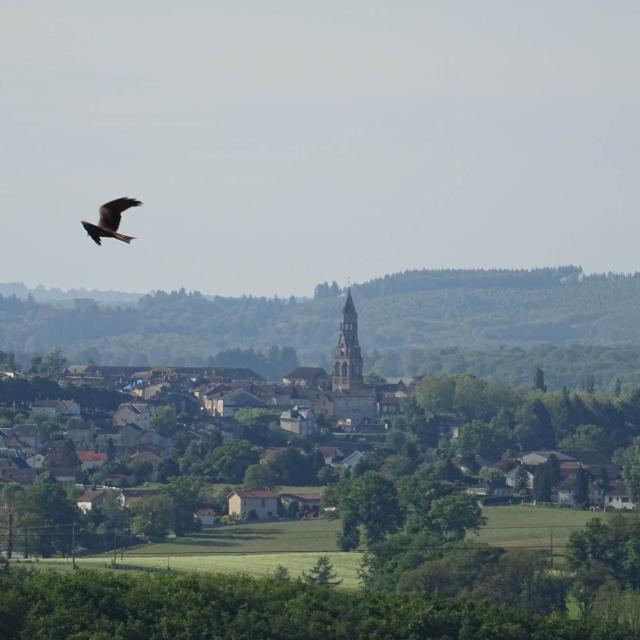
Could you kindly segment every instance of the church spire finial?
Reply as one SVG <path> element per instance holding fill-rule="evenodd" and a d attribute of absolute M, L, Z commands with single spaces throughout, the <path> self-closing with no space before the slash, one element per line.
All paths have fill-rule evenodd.
<path fill-rule="evenodd" d="M 351 289 L 349 286 L 347 293 L 347 297 L 343 309 L 343 314 L 356 314 L 355 306 L 352 297 L 351 293 Z"/>

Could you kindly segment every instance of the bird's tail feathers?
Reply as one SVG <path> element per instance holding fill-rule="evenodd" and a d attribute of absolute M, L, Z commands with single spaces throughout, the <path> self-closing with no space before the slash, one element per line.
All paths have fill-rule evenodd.
<path fill-rule="evenodd" d="M 114 238 L 119 240 L 128 244 L 130 244 L 131 241 L 136 239 L 135 237 L 129 236 L 115 232 L 113 232 L 113 236 Z"/>

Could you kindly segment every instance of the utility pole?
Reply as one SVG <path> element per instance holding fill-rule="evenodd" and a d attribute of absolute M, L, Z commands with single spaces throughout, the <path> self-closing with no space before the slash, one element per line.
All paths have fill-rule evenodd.
<path fill-rule="evenodd" d="M 114 568 L 116 567 L 117 563 L 117 531 L 115 527 L 114 526 L 113 551 L 113 559 L 112 563 Z"/>
<path fill-rule="evenodd" d="M 72 524 L 71 550 L 72 564 L 72 568 L 76 570 L 75 548 L 75 519 Z"/>
<path fill-rule="evenodd" d="M 551 565 L 553 569 L 554 561 L 553 538 L 553 527 L 550 527 L 550 544 L 551 564 Z"/>
<path fill-rule="evenodd" d="M 13 538 L 13 511 L 11 510 L 9 511 L 8 528 L 8 534 L 7 555 L 7 559 L 11 561 L 14 543 Z"/>
<path fill-rule="evenodd" d="M 26 560 L 29 556 L 28 547 L 28 530 L 26 527 L 24 530 L 24 538 L 25 542 L 24 549 L 24 557 Z"/>

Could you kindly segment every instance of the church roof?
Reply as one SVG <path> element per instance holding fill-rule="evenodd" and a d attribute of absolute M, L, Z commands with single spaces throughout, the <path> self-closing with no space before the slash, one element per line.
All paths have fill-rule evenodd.
<path fill-rule="evenodd" d="M 343 310 L 343 314 L 356 314 L 355 306 L 351 294 L 351 290 L 349 286 L 347 296 Z"/>

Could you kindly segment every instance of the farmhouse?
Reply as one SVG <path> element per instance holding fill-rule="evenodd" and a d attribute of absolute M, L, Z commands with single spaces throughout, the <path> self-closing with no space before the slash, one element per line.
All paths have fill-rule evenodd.
<path fill-rule="evenodd" d="M 77 507 L 84 514 L 99 506 L 103 503 L 106 491 L 102 490 L 89 490 L 79 497 L 76 503 Z"/>
<path fill-rule="evenodd" d="M 247 491 L 237 490 L 228 495 L 228 511 L 229 515 L 245 519 L 255 519 L 264 520 L 276 518 L 278 510 L 278 495 L 268 490 Z"/>
<path fill-rule="evenodd" d="M 635 508 L 635 505 L 630 496 L 625 482 L 621 480 L 610 482 L 609 490 L 605 491 L 603 499 L 604 507 L 608 507 L 621 510 L 631 510 Z"/>

